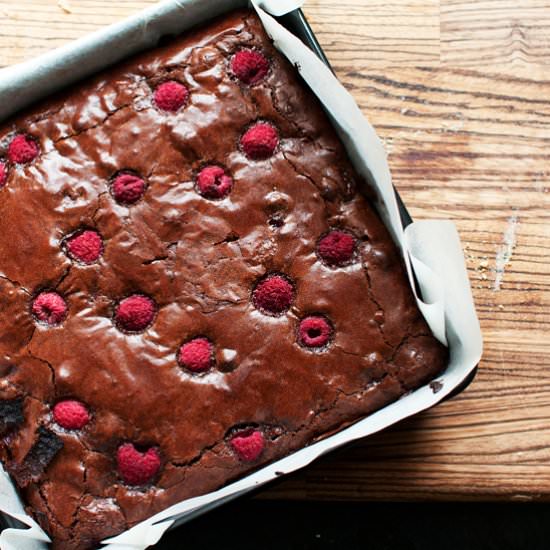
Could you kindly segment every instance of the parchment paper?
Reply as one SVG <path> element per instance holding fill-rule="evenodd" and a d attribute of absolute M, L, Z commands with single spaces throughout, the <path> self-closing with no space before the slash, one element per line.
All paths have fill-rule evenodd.
<path fill-rule="evenodd" d="M 275 472 L 289 473 L 308 464 L 323 454 L 349 442 L 367 436 L 437 403 L 461 383 L 476 366 L 482 354 L 481 334 L 473 303 L 459 237 L 453 224 L 445 221 L 423 221 L 414 223 L 404 231 L 401 224 L 386 155 L 381 142 L 351 96 L 321 61 L 298 39 L 277 23 L 269 14 L 281 15 L 302 6 L 301 0 L 250 0 L 276 46 L 296 67 L 325 107 L 342 139 L 357 170 L 374 186 L 378 198 L 377 207 L 403 254 L 413 291 L 413 270 L 425 301 L 416 300 L 436 337 L 450 348 L 450 364 L 439 380 L 443 386 L 437 394 L 425 386 L 340 432 L 293 454 L 215 492 L 182 502 L 154 516 L 122 534 L 105 542 L 109 550 L 141 550 L 156 543 L 170 526 L 181 523 L 275 478 Z M 138 51 L 155 45 L 161 36 L 178 33 L 224 12 L 246 5 L 244 0 L 167 0 L 133 17 L 31 61 L 0 70 L 0 120 L 57 89 L 87 76 Z M 8 476 L 0 468 L 0 510 L 27 525 L 28 529 L 5 529 L 0 536 L 0 549 L 5 550 L 43 550 L 48 538 L 32 518 L 27 515 Z"/>

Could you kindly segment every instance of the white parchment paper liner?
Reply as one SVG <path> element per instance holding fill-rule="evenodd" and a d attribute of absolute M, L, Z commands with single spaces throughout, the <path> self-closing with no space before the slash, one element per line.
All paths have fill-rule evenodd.
<path fill-rule="evenodd" d="M 274 479 L 281 472 L 288 473 L 305 466 L 323 454 L 351 441 L 367 436 L 437 403 L 461 383 L 479 362 L 482 350 L 481 334 L 473 303 L 459 238 L 454 225 L 444 221 L 424 221 L 415 223 L 403 230 L 393 189 L 386 154 L 379 139 L 351 96 L 321 61 L 298 39 L 277 23 L 269 14 L 281 15 L 302 6 L 301 0 L 251 0 L 275 46 L 297 67 L 304 79 L 324 105 L 341 137 L 356 168 L 375 187 L 378 198 L 378 209 L 403 254 L 413 291 L 413 271 L 425 300 L 417 299 L 418 305 L 436 337 L 450 348 L 450 364 L 439 380 L 443 387 L 436 395 L 427 385 L 338 433 L 297 452 L 215 492 L 178 503 L 106 542 L 108 550 L 141 550 L 158 542 L 166 530 L 176 523 L 181 523 L 222 503 Z M 0 70 L 0 121 L 34 101 L 138 51 L 155 45 L 161 36 L 179 33 L 224 12 L 246 5 L 246 0 L 166 0 L 135 16 L 26 63 Z M 0 536 L 0 549 L 5 550 L 43 550 L 49 538 L 25 511 L 9 476 L 0 468 L 0 510 L 26 525 L 29 529 L 5 529 Z"/>

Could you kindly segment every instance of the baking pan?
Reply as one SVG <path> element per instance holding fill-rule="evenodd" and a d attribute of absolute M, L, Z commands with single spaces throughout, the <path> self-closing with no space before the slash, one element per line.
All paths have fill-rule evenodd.
<path fill-rule="evenodd" d="M 295 35 L 303 41 L 327 66 L 331 67 L 330 63 L 305 17 L 302 10 L 299 9 L 277 18 L 279 22 Z M 398 192 L 395 191 L 402 223 L 404 228 L 411 224 L 413 221 Z M 477 366 L 457 388 L 446 397 L 445 400 L 449 399 L 459 394 L 466 389 L 476 376 L 477 372 Z M 0 515 L 0 531 L 6 527 L 23 528 L 25 525 L 8 516 Z M 434 392 L 437 391 L 435 385 L 433 387 Z M 163 543 L 159 543 L 160 549 Z"/>

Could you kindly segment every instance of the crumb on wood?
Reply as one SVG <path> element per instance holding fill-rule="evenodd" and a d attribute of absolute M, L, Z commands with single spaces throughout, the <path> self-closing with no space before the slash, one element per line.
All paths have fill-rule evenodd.
<path fill-rule="evenodd" d="M 69 0 L 58 0 L 58 7 L 68 14 L 72 13 L 72 12 Z"/>
<path fill-rule="evenodd" d="M 393 138 L 391 137 L 382 137 L 381 140 L 388 156 L 392 153 L 394 149 Z"/>
<path fill-rule="evenodd" d="M 477 278 L 484 281 L 488 279 L 488 275 L 487 274 L 489 270 L 489 260 L 487 256 L 483 256 L 479 257 L 472 254 L 467 254 L 466 256 L 468 260 L 475 264 L 475 271 L 477 274 Z"/>

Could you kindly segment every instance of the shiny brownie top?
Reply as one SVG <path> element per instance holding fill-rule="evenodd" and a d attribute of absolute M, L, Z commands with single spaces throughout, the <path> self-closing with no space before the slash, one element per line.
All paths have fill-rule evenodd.
<path fill-rule="evenodd" d="M 367 185 L 358 178 L 322 109 L 291 66 L 274 50 L 255 15 L 238 12 L 106 72 L 0 126 L 0 434 L 3 438 L 2 459 L 58 548 L 85 548 L 184 498 L 212 490 L 260 465 L 282 456 L 378 408 L 434 376 L 445 364 L 446 352 L 433 338 L 417 310 L 395 246 L 367 198 Z"/>

